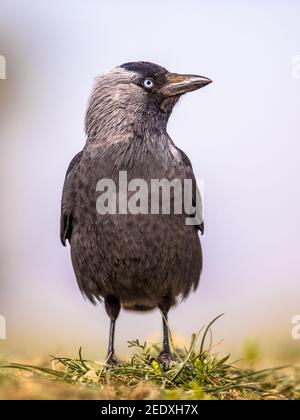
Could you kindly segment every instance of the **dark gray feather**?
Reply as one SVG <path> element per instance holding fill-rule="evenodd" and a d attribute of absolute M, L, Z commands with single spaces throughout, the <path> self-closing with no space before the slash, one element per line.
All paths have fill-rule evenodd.
<path fill-rule="evenodd" d="M 63 245 L 66 246 L 66 240 L 71 240 L 72 230 L 73 226 L 72 213 L 72 203 L 67 201 L 69 181 L 69 177 L 71 173 L 76 166 L 80 161 L 83 152 L 81 151 L 75 155 L 68 166 L 65 178 L 62 195 L 61 211 L 60 228 L 60 238 Z"/>

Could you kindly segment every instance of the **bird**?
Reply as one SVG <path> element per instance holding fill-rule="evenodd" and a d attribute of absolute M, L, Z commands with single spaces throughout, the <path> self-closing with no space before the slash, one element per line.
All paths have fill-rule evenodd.
<path fill-rule="evenodd" d="M 204 226 L 202 214 L 191 224 L 185 223 L 187 214 L 161 214 L 126 213 L 100 214 L 97 210 L 98 195 L 97 184 L 100 179 L 111 179 L 117 186 L 117 198 L 119 189 L 119 173 L 126 172 L 128 180 L 143 179 L 149 187 L 153 179 L 190 179 L 192 183 L 192 198 L 194 204 L 198 189 L 191 163 L 186 154 L 176 146 L 167 131 L 167 123 L 175 105 L 184 94 L 202 88 L 213 81 L 209 78 L 197 75 L 172 73 L 159 65 L 144 61 L 126 63 L 96 77 L 88 103 L 85 119 L 86 142 L 82 150 L 71 160 L 66 173 L 63 187 L 61 205 L 60 237 L 63 245 L 69 242 L 71 259 L 78 285 L 83 295 L 94 304 L 102 303 L 110 320 L 108 347 L 106 363 L 111 366 L 120 363 L 115 354 L 115 325 L 121 309 L 137 311 L 149 311 L 157 308 L 161 311 L 163 331 L 162 351 L 156 359 L 165 370 L 174 359 L 171 350 L 168 323 L 168 311 L 179 299 L 188 297 L 190 291 L 197 289 L 202 269 L 202 251 L 199 235 L 203 234 Z M 175 199 L 172 193 L 171 201 Z M 194 212 L 190 217 L 196 217 Z"/>

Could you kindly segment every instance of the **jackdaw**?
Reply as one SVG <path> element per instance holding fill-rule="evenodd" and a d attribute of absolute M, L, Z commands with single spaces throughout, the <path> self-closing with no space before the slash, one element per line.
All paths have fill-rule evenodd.
<path fill-rule="evenodd" d="M 146 311 L 158 307 L 162 313 L 163 327 L 163 350 L 157 358 L 163 367 L 167 367 L 172 358 L 170 347 L 167 320 L 168 311 L 179 297 L 185 298 L 198 284 L 202 267 L 202 254 L 198 231 L 204 232 L 202 216 L 197 215 L 197 186 L 190 160 L 183 151 L 176 147 L 165 129 L 174 106 L 182 95 L 205 86 L 212 80 L 201 76 L 171 73 L 161 66 L 146 62 L 130 62 L 122 65 L 97 78 L 89 100 L 85 123 L 87 139 L 83 150 L 74 157 L 68 167 L 63 188 L 61 212 L 61 240 L 63 245 L 70 243 L 72 263 L 80 290 L 92 302 L 103 301 L 110 320 L 110 327 L 107 363 L 118 363 L 114 353 L 114 341 L 115 323 L 121 307 L 131 310 Z M 121 201 L 119 179 L 120 172 L 126 172 L 128 183 L 135 179 L 143 180 L 150 189 L 152 180 L 192 180 L 192 208 L 194 213 L 188 215 L 186 211 L 176 213 L 173 208 L 175 193 L 173 188 L 170 195 L 171 207 L 169 214 L 162 211 L 163 203 L 159 194 L 159 212 L 102 212 L 97 210 L 97 200 L 99 196 L 98 180 L 109 179 L 116 185 L 116 202 Z M 195 221 L 186 224 L 187 216 Z"/>

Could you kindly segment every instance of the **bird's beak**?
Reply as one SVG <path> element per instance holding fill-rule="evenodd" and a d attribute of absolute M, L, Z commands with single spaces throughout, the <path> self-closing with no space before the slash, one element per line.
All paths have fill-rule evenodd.
<path fill-rule="evenodd" d="M 167 97 L 176 95 L 180 95 L 189 92 L 199 89 L 211 83 L 213 81 L 203 76 L 185 74 L 167 73 L 166 78 L 166 82 L 161 89 L 161 93 Z"/>

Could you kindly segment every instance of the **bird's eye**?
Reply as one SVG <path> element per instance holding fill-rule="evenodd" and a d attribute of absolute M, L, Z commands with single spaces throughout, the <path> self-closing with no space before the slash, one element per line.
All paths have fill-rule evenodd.
<path fill-rule="evenodd" d="M 149 79 L 145 79 L 143 83 L 144 87 L 148 89 L 151 89 L 154 85 L 154 84 L 153 80 Z"/>

